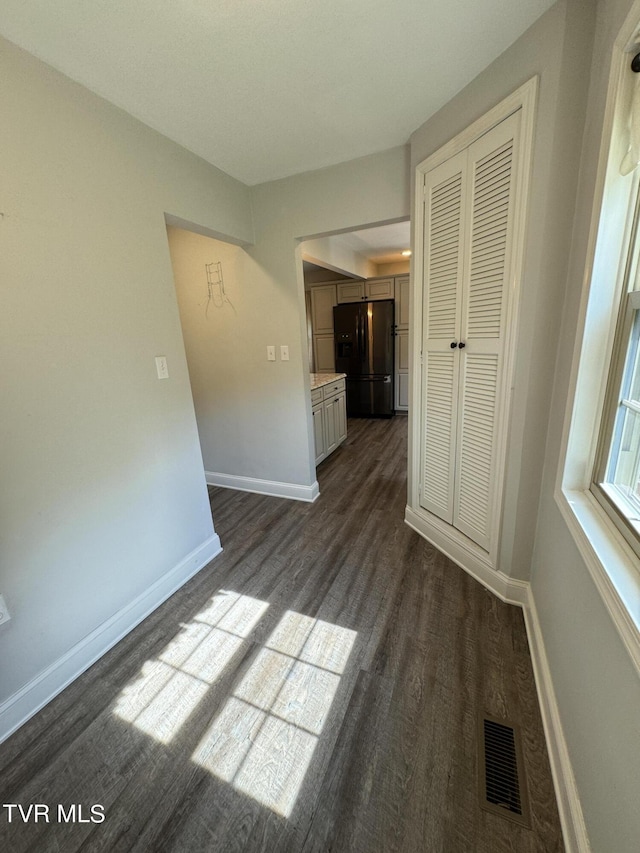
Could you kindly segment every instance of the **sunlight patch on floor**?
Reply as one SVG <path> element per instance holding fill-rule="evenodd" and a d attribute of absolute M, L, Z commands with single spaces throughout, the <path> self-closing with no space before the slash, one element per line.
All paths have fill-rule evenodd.
<path fill-rule="evenodd" d="M 330 709 L 356 638 L 357 632 L 287 610 L 193 754 L 194 762 L 286 818 L 291 814 L 321 733 L 326 723 Z"/>
<path fill-rule="evenodd" d="M 230 591 L 220 590 L 190 623 L 183 625 L 182 629 L 157 658 L 146 662 L 137 680 L 124 689 L 116 701 L 114 714 L 162 743 L 168 744 L 182 727 L 210 688 L 220 677 L 233 657 L 269 607 L 268 603 Z"/>
<path fill-rule="evenodd" d="M 284 817 L 290 817 L 332 705 L 358 632 L 292 611 L 286 611 L 262 647 L 252 647 L 250 635 L 268 610 L 269 603 L 231 591 L 220 590 L 158 655 L 145 663 L 137 679 L 120 692 L 113 713 L 162 744 L 169 744 L 187 722 L 212 686 L 220 680 L 238 652 L 251 650 L 250 664 L 191 756 L 198 765 Z"/>

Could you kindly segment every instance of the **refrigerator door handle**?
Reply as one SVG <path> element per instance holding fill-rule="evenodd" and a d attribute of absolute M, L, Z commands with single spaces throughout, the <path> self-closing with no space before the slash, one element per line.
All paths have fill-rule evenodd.
<path fill-rule="evenodd" d="M 366 310 L 363 310 L 364 306 L 361 308 L 362 338 L 363 343 L 362 354 L 363 359 L 367 359 L 367 366 L 371 372 L 371 366 L 369 363 L 369 350 L 368 327 L 368 318 Z"/>

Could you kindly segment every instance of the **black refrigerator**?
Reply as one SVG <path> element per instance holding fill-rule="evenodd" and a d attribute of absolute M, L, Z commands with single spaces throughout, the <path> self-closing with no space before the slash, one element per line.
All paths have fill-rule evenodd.
<path fill-rule="evenodd" d="M 348 417 L 392 417 L 394 412 L 394 300 L 377 300 L 341 304 L 334 307 L 335 366 L 337 372 L 346 374 L 346 403 Z"/>

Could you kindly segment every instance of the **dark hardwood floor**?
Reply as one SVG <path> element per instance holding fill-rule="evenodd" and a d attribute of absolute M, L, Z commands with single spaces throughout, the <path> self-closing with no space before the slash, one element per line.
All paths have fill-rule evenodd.
<path fill-rule="evenodd" d="M 351 420 L 347 443 L 317 470 L 322 496 L 312 505 L 211 488 L 213 519 L 225 551 L 0 748 L 0 803 L 48 804 L 50 823 L 0 815 L 0 851 L 219 851 L 403 853 L 557 853 L 563 846 L 521 610 L 503 604 L 403 524 L 406 495 L 406 417 L 389 420 Z M 531 830 L 478 807 L 477 720 L 480 712 L 517 721 L 521 726 L 525 768 L 531 803 Z M 83 822 L 59 822 L 58 805 L 81 804 Z"/>

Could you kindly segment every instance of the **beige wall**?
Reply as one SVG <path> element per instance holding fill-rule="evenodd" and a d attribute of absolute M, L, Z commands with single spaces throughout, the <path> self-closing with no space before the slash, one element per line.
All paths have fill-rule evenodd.
<path fill-rule="evenodd" d="M 0 187 L 1 391 L 0 587 L 13 618 L 1 628 L 0 704 L 58 662 L 76 645 L 150 589 L 213 535 L 163 217 L 165 211 L 241 242 L 253 239 L 248 189 L 5 41 L 0 44 Z M 170 379 L 157 380 L 154 357 L 167 356 Z"/>
<path fill-rule="evenodd" d="M 376 270 L 376 274 L 378 277 L 385 276 L 394 276 L 398 275 L 409 274 L 410 270 L 410 260 L 402 261 L 390 263 L 377 264 Z"/>
<path fill-rule="evenodd" d="M 313 284 L 321 283 L 339 280 L 346 281 L 353 280 L 352 277 L 336 273 L 331 270 L 322 268 L 321 269 L 305 271 L 304 276 L 305 287 L 308 289 Z"/>

